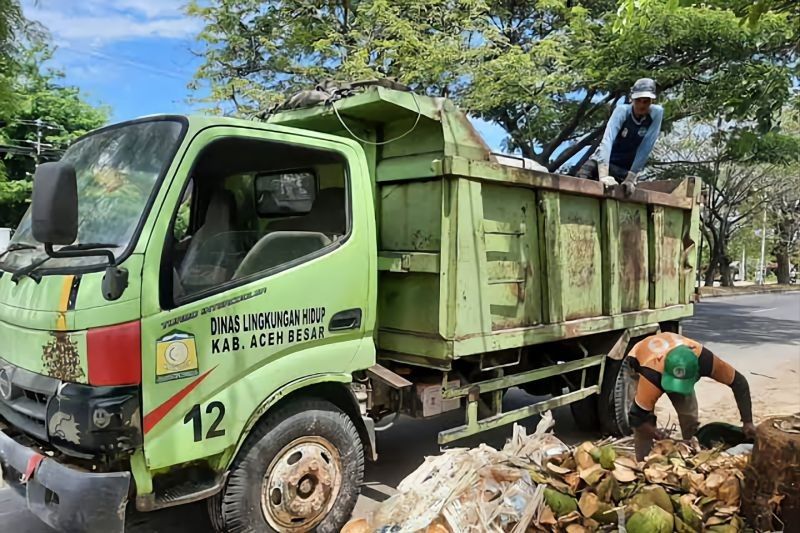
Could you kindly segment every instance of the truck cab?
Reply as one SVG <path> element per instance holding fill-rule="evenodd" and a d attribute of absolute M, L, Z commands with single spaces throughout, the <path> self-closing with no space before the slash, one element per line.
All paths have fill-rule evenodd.
<path fill-rule="evenodd" d="M 238 120 L 155 116 L 94 131 L 71 146 L 60 162 L 42 165 L 36 173 L 33 206 L 24 217 L 0 266 L 0 458 L 5 478 L 49 525 L 69 531 L 121 531 L 120 509 L 130 494 L 144 511 L 215 493 L 225 480 L 230 463 L 264 413 L 298 390 L 321 388 L 333 418 L 344 412 L 360 421 L 359 404 L 349 387 L 351 373 L 375 362 L 376 237 L 369 176 L 363 151 L 353 140 Z M 292 452 L 318 461 L 327 486 L 304 477 L 305 499 L 296 496 L 299 489 L 284 487 L 287 465 L 275 482 L 270 527 L 280 531 L 292 525 L 287 506 L 305 505 L 299 516 L 315 521 L 342 489 L 342 479 L 364 463 L 358 430 L 348 456 L 327 464 L 329 442 L 294 443 Z M 97 502 L 88 509 L 83 505 L 87 498 Z"/>

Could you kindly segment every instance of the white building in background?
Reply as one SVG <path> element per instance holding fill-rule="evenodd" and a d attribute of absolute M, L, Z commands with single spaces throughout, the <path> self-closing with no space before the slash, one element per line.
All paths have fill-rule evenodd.
<path fill-rule="evenodd" d="M 4 251 L 7 247 L 11 237 L 11 228 L 0 228 L 0 253 Z"/>

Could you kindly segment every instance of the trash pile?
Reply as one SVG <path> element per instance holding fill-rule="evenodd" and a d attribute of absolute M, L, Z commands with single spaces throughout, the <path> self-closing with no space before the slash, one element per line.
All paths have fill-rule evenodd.
<path fill-rule="evenodd" d="M 438 456 L 430 457 L 398 486 L 398 493 L 378 506 L 369 519 L 354 520 L 344 528 L 343 533 L 410 532 L 442 533 L 554 531 L 572 533 L 621 530 L 630 533 L 654 533 L 706 531 L 737 532 L 745 526 L 739 514 L 741 481 L 748 456 L 727 454 L 720 449 L 703 449 L 697 444 L 667 440 L 657 442 L 645 461 L 636 463 L 629 439 L 594 443 L 586 442 L 574 448 L 567 447 L 550 432 L 554 420 L 548 411 L 539 423 L 534 434 L 527 436 L 524 427 L 515 425 L 512 437 L 503 449 L 499 451 L 483 444 L 474 449 L 452 449 Z"/>

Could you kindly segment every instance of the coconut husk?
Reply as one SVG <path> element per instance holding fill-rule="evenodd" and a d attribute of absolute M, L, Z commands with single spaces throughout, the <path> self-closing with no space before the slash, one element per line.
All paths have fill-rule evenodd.
<path fill-rule="evenodd" d="M 697 444 L 666 440 L 656 443 L 651 454 L 642 463 L 634 460 L 627 445 L 620 446 L 617 441 L 585 442 L 571 450 L 549 432 L 553 418 L 546 415 L 534 434 L 528 436 L 522 426 L 515 426 L 512 437 L 501 451 L 481 444 L 478 448 L 449 450 L 438 456 L 429 458 L 398 486 L 398 494 L 380 504 L 366 523 L 368 530 L 422 531 L 429 533 L 489 531 L 497 533 L 609 531 L 618 523 L 630 532 L 716 530 L 726 532 L 740 524 L 739 510 L 742 470 L 747 464 L 747 457 L 724 455 L 718 450 L 703 450 Z M 364 521 L 349 525 L 348 533 L 363 533 Z"/>
<path fill-rule="evenodd" d="M 637 475 L 635 471 L 624 466 L 618 465 L 612 471 L 613 476 L 619 483 L 628 483 L 637 480 Z"/>
<path fill-rule="evenodd" d="M 621 493 L 619 485 L 615 476 L 607 476 L 596 486 L 596 491 L 599 498 L 602 502 L 611 503 L 615 503 L 619 501 L 621 497 Z"/>
<path fill-rule="evenodd" d="M 544 493 L 544 498 L 546 503 L 557 517 L 567 515 L 577 510 L 577 502 L 575 498 L 557 491 L 549 488 L 545 488 Z"/>
<path fill-rule="evenodd" d="M 672 514 L 655 505 L 652 505 L 634 513 L 626 523 L 626 529 L 628 533 L 672 533 L 674 526 L 674 518 Z"/>

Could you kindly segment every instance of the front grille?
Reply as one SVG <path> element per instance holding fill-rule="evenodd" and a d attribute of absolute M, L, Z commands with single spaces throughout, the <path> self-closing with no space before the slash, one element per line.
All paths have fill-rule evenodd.
<path fill-rule="evenodd" d="M 0 358 L 0 415 L 10 424 L 20 430 L 42 441 L 48 441 L 48 437 L 46 425 L 47 405 L 50 398 L 54 397 L 59 385 L 59 381 L 55 379 L 30 372 L 10 364 Z"/>
<path fill-rule="evenodd" d="M 46 406 L 48 399 L 47 395 L 43 393 L 38 392 L 29 390 L 24 390 L 23 392 L 26 398 L 39 404 L 42 404 Z"/>

